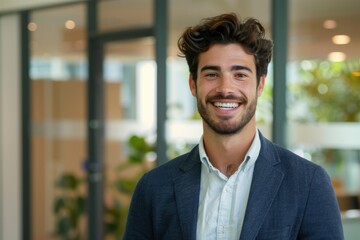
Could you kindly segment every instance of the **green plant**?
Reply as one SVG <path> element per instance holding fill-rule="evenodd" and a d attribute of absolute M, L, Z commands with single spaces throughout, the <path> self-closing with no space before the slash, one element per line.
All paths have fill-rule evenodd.
<path fill-rule="evenodd" d="M 106 234 L 111 236 L 115 239 L 121 239 L 124 231 L 126 220 L 128 214 L 129 202 L 119 200 L 122 199 L 130 199 L 140 178 L 150 167 L 146 159 L 147 159 L 148 154 L 155 152 L 154 146 L 147 141 L 144 136 L 133 135 L 129 137 L 127 142 L 128 152 L 127 157 L 127 161 L 118 165 L 115 170 L 116 172 L 116 180 L 110 183 L 110 190 L 112 190 L 112 202 L 111 206 L 105 206 L 105 224 Z M 124 174 L 130 171 L 132 173 L 131 176 Z"/>
<path fill-rule="evenodd" d="M 83 181 L 82 179 L 71 173 L 64 173 L 60 177 L 56 183 L 56 187 L 60 190 L 60 194 L 55 198 L 54 207 L 54 212 L 56 219 L 56 226 L 55 235 L 65 240 L 79 240 L 83 238 L 79 223 L 81 217 L 85 212 L 86 207 L 84 195 L 80 192 L 79 188 Z"/>
<path fill-rule="evenodd" d="M 360 100 L 360 78 L 359 74 L 360 66 L 360 61 L 355 61 L 340 62 L 318 61 L 307 61 L 306 64 L 300 64 L 298 68 L 301 80 L 291 85 L 293 96 L 290 107 L 300 103 L 305 104 L 309 114 L 299 117 L 303 121 L 334 122 L 355 122 L 360 121 L 360 110 L 359 106 Z"/>
<path fill-rule="evenodd" d="M 122 239 L 129 207 L 129 201 L 124 201 L 124 198 L 130 200 L 137 183 L 141 176 L 153 166 L 147 160 L 149 154 L 153 156 L 155 150 L 154 145 L 149 143 L 144 136 L 132 135 L 127 142 L 127 160 L 116 167 L 115 170 L 116 179 L 110 182 L 107 191 L 111 192 L 113 202 L 105 204 L 104 209 L 104 229 L 105 235 L 114 239 Z M 64 173 L 55 183 L 59 193 L 54 202 L 54 212 L 56 219 L 56 226 L 55 235 L 61 239 L 68 240 L 77 240 L 84 239 L 84 234 L 81 230 L 80 225 L 80 218 L 86 214 L 86 195 L 80 191 L 81 186 L 84 186 L 85 181 L 73 173 Z M 125 174 L 130 172 L 132 174 Z"/>

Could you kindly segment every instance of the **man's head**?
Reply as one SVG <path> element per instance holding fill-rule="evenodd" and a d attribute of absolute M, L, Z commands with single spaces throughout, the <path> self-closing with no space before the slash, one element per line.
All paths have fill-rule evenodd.
<path fill-rule="evenodd" d="M 199 54 L 205 52 L 214 44 L 228 44 L 233 43 L 241 45 L 248 53 L 254 56 L 255 63 L 257 74 L 257 81 L 259 81 L 262 75 L 266 76 L 269 62 L 271 61 L 273 44 L 271 40 L 265 38 L 265 31 L 263 26 L 256 19 L 250 18 L 243 21 L 237 18 L 236 14 L 224 14 L 214 17 L 205 19 L 197 26 L 187 28 L 179 39 L 178 42 L 178 46 L 182 56 L 186 58 L 189 68 L 189 70 L 194 80 L 197 80 L 197 71 L 199 58 Z"/>
<path fill-rule="evenodd" d="M 196 97 L 197 101 L 198 110 L 204 122 L 204 132 L 214 132 L 221 135 L 232 135 L 240 132 L 247 126 L 251 129 L 255 129 L 255 116 L 257 101 L 263 90 L 268 65 L 271 59 L 273 42 L 265 38 L 264 28 L 258 21 L 250 18 L 243 22 L 237 18 L 235 14 L 225 14 L 215 17 L 206 19 L 199 25 L 186 29 L 178 42 L 179 49 L 186 58 L 190 70 L 189 83 L 192 94 Z"/>

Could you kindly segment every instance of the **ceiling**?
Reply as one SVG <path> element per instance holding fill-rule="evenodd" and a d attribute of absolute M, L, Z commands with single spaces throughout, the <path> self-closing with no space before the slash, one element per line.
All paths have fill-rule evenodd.
<path fill-rule="evenodd" d="M 360 58 L 360 33 L 357 29 L 360 24 L 360 1 L 356 0 L 289 0 L 289 43 L 290 49 L 289 53 L 290 59 L 325 59 L 330 52 L 337 51 L 345 52 L 348 58 Z M 31 20 L 37 24 L 37 30 L 32 33 L 32 54 L 38 56 L 59 56 L 73 58 L 84 57 L 86 20 L 86 7 L 82 4 L 36 10 L 31 15 Z M 243 17 L 256 17 L 264 24 L 270 36 L 271 30 L 271 0 L 225 0 L 221 1 L 215 0 L 169 0 L 169 55 L 175 56 L 177 52 L 176 41 L 181 31 L 186 27 L 197 23 L 203 18 L 226 12 L 235 12 Z M 139 26 L 151 26 L 153 22 L 152 1 L 146 0 L 116 0 L 108 1 L 102 0 L 99 5 L 99 28 L 102 32 Z M 132 56 L 150 54 L 154 41 L 150 39 L 144 39 L 124 44 L 112 44 L 111 52 Z M 352 40 L 346 45 L 335 45 L 331 40 L 332 36 L 338 34 L 348 34 Z M 333 29 L 323 29 L 323 21 L 331 18 L 337 22 L 337 27 Z M 72 30 L 64 29 L 64 22 L 70 19 L 76 22 L 76 27 Z M 143 46 L 146 50 L 142 51 Z"/>

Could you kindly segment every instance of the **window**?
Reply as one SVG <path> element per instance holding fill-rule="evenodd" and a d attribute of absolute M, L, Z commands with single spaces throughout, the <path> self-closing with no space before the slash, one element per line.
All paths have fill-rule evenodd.
<path fill-rule="evenodd" d="M 289 143 L 293 150 L 324 167 L 330 175 L 337 194 L 341 210 L 359 208 L 360 178 L 360 107 L 360 79 L 359 75 L 360 67 L 360 34 L 354 30 L 353 26 L 360 24 L 360 18 L 358 12 L 360 6 L 357 1 L 349 0 L 340 3 L 335 1 L 305 1 L 291 0 L 290 11 L 290 33 L 289 40 L 290 50 L 288 66 L 288 106 L 287 111 L 289 123 Z M 322 11 L 325 4 L 327 11 Z"/>

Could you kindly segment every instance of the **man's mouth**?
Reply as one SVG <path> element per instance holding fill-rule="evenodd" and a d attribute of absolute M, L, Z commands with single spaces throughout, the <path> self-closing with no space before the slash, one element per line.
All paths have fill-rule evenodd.
<path fill-rule="evenodd" d="M 218 108 L 223 109 L 234 109 L 238 107 L 239 107 L 239 103 L 231 102 L 215 102 L 212 104 Z"/>

